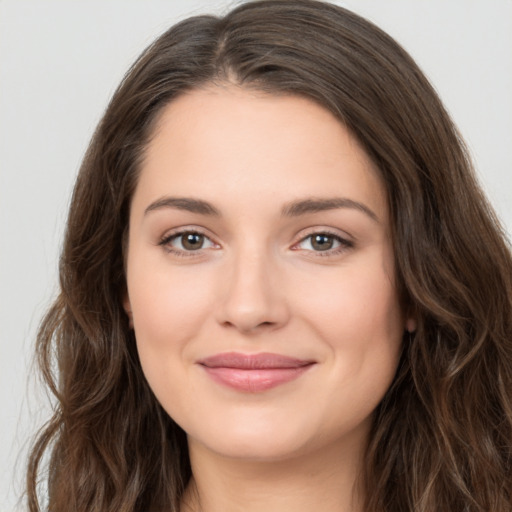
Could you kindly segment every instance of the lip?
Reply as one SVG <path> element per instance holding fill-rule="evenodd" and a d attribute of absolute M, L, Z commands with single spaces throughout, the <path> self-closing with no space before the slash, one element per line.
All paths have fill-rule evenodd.
<path fill-rule="evenodd" d="M 268 390 L 297 379 L 306 372 L 314 365 L 316 361 L 300 359 L 272 353 L 244 354 L 232 352 L 215 355 L 199 360 L 198 363 L 211 378 L 216 382 L 242 392 L 260 392 Z"/>

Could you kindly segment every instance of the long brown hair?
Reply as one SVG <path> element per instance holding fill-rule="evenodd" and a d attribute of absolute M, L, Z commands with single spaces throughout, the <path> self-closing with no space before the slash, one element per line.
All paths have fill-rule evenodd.
<path fill-rule="evenodd" d="M 243 4 L 223 17 L 197 16 L 174 25 L 141 55 L 122 81 L 92 139 L 75 185 L 60 264 L 61 294 L 43 320 L 36 344 L 41 370 L 56 399 L 55 412 L 35 442 L 28 467 L 28 501 L 31 512 L 39 511 L 38 488 L 44 455 L 49 452 L 46 507 L 53 512 L 112 512 L 177 510 L 191 473 L 185 434 L 162 409 L 146 383 L 138 359 L 134 337 L 122 307 L 125 285 L 123 248 L 131 199 L 146 146 L 160 110 L 182 92 L 210 83 L 229 81 L 272 94 L 297 94 L 309 97 L 332 112 L 352 131 L 379 168 L 387 189 L 399 287 L 405 305 L 417 319 L 417 332 L 406 338 L 396 378 L 377 410 L 367 452 L 364 480 L 367 512 L 509 512 L 512 508 L 512 259 L 505 235 L 477 184 L 462 140 L 430 84 L 407 53 L 379 28 L 345 9 L 313 0 L 264 0 Z"/>

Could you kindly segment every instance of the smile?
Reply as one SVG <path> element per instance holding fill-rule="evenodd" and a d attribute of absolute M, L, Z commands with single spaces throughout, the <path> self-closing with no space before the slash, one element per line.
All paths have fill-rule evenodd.
<path fill-rule="evenodd" d="M 198 361 L 199 365 L 203 367 L 206 373 L 216 382 L 234 389 L 238 391 L 255 393 L 267 390 L 297 379 L 315 365 L 315 361 L 292 358 L 278 354 L 264 353 L 249 355 L 231 352 L 215 355 Z"/>

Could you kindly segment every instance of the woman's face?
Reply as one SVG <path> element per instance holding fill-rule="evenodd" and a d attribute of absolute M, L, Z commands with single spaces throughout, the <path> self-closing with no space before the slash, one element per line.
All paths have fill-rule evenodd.
<path fill-rule="evenodd" d="M 279 459 L 330 446 L 365 443 L 373 411 L 388 388 L 395 373 L 407 320 L 401 310 L 394 282 L 393 254 L 384 188 L 371 161 L 345 127 L 326 110 L 309 100 L 294 96 L 270 96 L 233 86 L 211 87 L 183 95 L 166 107 L 149 145 L 131 207 L 127 267 L 128 294 L 124 304 L 135 331 L 142 368 L 155 395 L 169 415 L 187 432 L 190 444 L 223 455 L 254 459 Z"/>

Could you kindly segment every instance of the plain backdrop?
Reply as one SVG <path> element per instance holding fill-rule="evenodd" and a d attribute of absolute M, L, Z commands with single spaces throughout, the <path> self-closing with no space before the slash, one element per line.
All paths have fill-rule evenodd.
<path fill-rule="evenodd" d="M 23 475 L 28 440 L 49 413 L 45 393 L 36 377 L 31 360 L 36 328 L 41 317 L 57 290 L 57 262 L 69 198 L 76 172 L 93 130 L 114 90 L 127 68 L 146 45 L 172 24 L 190 15 L 206 12 L 221 14 L 238 2 L 195 0 L 90 0 L 56 1 L 0 0 L 0 418 L 0 512 L 22 510 L 16 505 L 23 488 Z M 371 19 L 397 39 L 414 57 L 434 84 L 470 147 L 482 183 L 509 233 L 512 227 L 512 0 L 353 0 L 339 3 Z"/>

